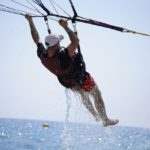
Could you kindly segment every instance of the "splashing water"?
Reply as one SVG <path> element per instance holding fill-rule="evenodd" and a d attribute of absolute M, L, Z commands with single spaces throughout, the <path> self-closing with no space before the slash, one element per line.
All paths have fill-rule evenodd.
<path fill-rule="evenodd" d="M 68 89 L 65 89 L 66 99 L 66 110 L 65 119 L 65 123 L 69 123 L 70 112 L 71 106 L 71 96 Z"/>
<path fill-rule="evenodd" d="M 71 94 L 69 90 L 67 89 L 65 89 L 66 101 L 66 106 L 65 121 L 64 128 L 61 135 L 62 145 L 63 150 L 71 150 L 72 148 L 71 149 L 72 145 L 72 138 L 71 133 L 69 129 L 69 119 L 70 115 L 71 103 L 71 97 L 70 93 Z"/>

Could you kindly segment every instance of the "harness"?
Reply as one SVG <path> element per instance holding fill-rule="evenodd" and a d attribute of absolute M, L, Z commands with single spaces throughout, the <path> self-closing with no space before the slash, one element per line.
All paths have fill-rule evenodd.
<path fill-rule="evenodd" d="M 62 60 L 60 57 L 60 64 L 62 68 L 65 68 L 67 66 L 71 67 L 69 68 L 69 72 L 65 73 L 64 75 L 58 76 L 58 79 L 61 84 L 66 87 L 69 88 L 75 85 L 73 84 L 75 83 L 77 85 L 81 86 L 83 84 L 86 73 L 87 75 L 86 71 L 85 62 L 84 64 L 83 58 L 81 54 L 81 53 L 78 52 L 74 57 L 73 59 L 72 59 L 68 57 L 67 56 L 62 58 Z"/>

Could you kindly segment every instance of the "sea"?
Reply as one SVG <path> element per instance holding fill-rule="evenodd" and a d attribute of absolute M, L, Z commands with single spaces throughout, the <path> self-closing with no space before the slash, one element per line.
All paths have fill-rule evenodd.
<path fill-rule="evenodd" d="M 123 127 L 119 126 L 111 127 L 103 127 L 99 124 L 93 124 L 68 122 L 48 121 L 31 120 L 15 119 L 8 119 L 0 118 L 0 150 L 150 150 L 150 129 L 133 127 Z"/>

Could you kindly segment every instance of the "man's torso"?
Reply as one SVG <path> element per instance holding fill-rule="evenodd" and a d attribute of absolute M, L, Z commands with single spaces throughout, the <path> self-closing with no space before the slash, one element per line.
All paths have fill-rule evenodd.
<path fill-rule="evenodd" d="M 59 81 L 63 86 L 67 87 L 71 87 L 79 85 L 82 81 L 86 72 L 85 71 L 85 64 L 81 64 L 80 56 L 78 55 L 76 55 L 72 58 L 70 58 L 68 54 L 68 50 L 66 49 L 64 49 L 56 54 L 56 55 L 52 57 L 48 57 L 48 56 L 44 47 L 42 43 L 39 43 L 37 53 L 43 65 L 51 72 L 57 76 Z"/>

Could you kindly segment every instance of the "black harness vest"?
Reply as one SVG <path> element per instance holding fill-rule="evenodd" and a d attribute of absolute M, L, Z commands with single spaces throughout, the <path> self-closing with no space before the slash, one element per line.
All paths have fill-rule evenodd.
<path fill-rule="evenodd" d="M 62 68 L 64 68 L 69 65 L 71 65 L 71 69 L 67 74 L 60 76 L 58 76 L 58 79 L 61 84 L 66 87 L 69 88 L 72 86 L 69 82 L 66 82 L 64 81 L 71 79 L 69 80 L 73 80 L 77 83 L 76 84 L 80 86 L 84 81 L 85 75 L 89 73 L 86 72 L 86 69 L 85 62 L 84 62 L 82 54 L 79 52 L 77 53 L 76 53 L 74 57 L 73 58 L 73 59 L 70 58 L 67 53 L 65 53 L 62 55 L 60 55 L 60 64 Z"/>

